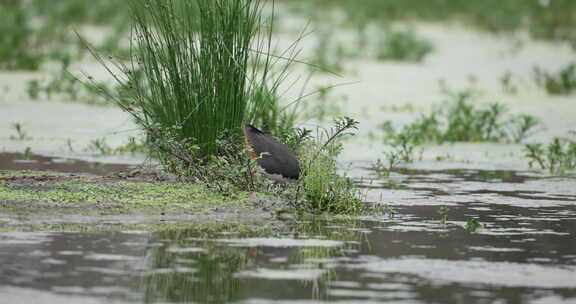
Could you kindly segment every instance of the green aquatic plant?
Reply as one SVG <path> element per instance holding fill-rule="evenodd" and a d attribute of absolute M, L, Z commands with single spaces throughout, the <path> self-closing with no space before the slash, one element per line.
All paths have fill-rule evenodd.
<path fill-rule="evenodd" d="M 546 90 L 549 94 L 556 95 L 567 95 L 572 93 L 576 91 L 576 63 L 571 63 L 561 69 L 555 73 L 546 72 L 539 67 L 534 67 L 534 76 L 535 80 L 538 85 Z"/>
<path fill-rule="evenodd" d="M 45 58 L 42 50 L 37 47 L 37 38 L 30 23 L 31 15 L 29 11 L 25 8 L 22 1 L 10 1 L 4 0 L 0 2 L 0 31 L 0 54 L 0 70 L 37 70 Z"/>
<path fill-rule="evenodd" d="M 31 160 L 33 156 L 32 149 L 30 147 L 26 147 L 23 153 L 23 155 L 24 159 L 29 160 Z"/>
<path fill-rule="evenodd" d="M 483 224 L 476 218 L 471 218 L 473 219 L 469 219 L 466 224 L 465 227 L 468 232 L 475 232 L 479 229 L 484 228 L 484 224 Z"/>
<path fill-rule="evenodd" d="M 293 0 L 285 2 L 293 7 L 299 6 L 307 8 L 296 12 L 316 17 L 315 22 L 322 22 L 323 13 L 331 9 L 338 9 L 343 12 L 346 22 L 356 26 L 372 22 L 391 21 L 455 22 L 473 26 L 478 29 L 498 33 L 510 33 L 516 31 L 527 31 L 532 38 L 573 42 L 576 22 L 573 17 L 573 13 L 576 9 L 576 3 L 570 0 L 535 1 L 515 0 L 500 1 L 496 0 L 471 1 L 465 0 L 423 0 L 363 0 L 360 6 L 357 0 Z"/>
<path fill-rule="evenodd" d="M 471 92 L 466 91 L 449 94 L 449 99 L 442 108 L 435 110 L 431 113 L 422 115 L 412 123 L 405 126 L 399 131 L 393 128 L 391 122 L 385 122 L 381 126 L 388 142 L 392 142 L 401 137 L 405 137 L 407 141 L 415 145 L 431 142 L 437 143 L 452 142 L 520 142 L 530 135 L 540 123 L 538 119 L 532 116 L 523 114 L 517 115 L 509 115 L 507 109 L 504 105 L 496 103 L 485 105 L 478 105 L 473 102 L 473 96 Z"/>
<path fill-rule="evenodd" d="M 388 151 L 383 152 L 384 156 L 384 160 L 378 159 L 372 163 L 372 169 L 380 176 L 384 177 L 388 177 L 393 170 L 397 168 L 397 166 L 403 163 L 412 163 L 414 160 L 414 150 L 416 147 L 411 138 L 405 134 L 399 134 L 399 135 L 394 137 L 394 138 L 389 144 L 392 149 Z"/>
<path fill-rule="evenodd" d="M 576 141 L 571 139 L 555 137 L 547 146 L 541 143 L 525 144 L 525 155 L 529 160 L 529 166 L 532 167 L 537 164 L 542 169 L 548 170 L 551 174 L 563 174 L 568 171 L 576 169 Z"/>
<path fill-rule="evenodd" d="M 382 31 L 382 36 L 378 44 L 376 59 L 381 60 L 386 60 L 421 62 L 421 61 L 434 50 L 433 44 L 429 41 L 419 37 L 416 34 L 413 30 L 403 30 L 389 29 L 389 28 Z"/>
<path fill-rule="evenodd" d="M 449 209 L 447 206 L 441 206 L 438 212 L 438 213 L 440 216 L 440 224 L 445 227 L 447 223 L 447 221 Z"/>
<path fill-rule="evenodd" d="M 347 117 L 335 120 L 334 126 L 321 132 L 317 137 L 308 140 L 299 151 L 301 170 L 299 183 L 296 187 L 293 200 L 293 205 L 299 213 L 310 213 L 317 214 L 321 213 L 338 214 L 359 214 L 366 210 L 366 206 L 360 199 L 359 193 L 352 179 L 339 173 L 336 158 L 342 150 L 341 140 L 345 137 L 352 135 L 357 128 L 358 122 Z"/>
<path fill-rule="evenodd" d="M 22 123 L 18 122 L 12 124 L 13 129 L 16 131 L 16 136 L 13 135 L 9 137 L 12 140 L 18 140 L 22 141 L 24 140 L 28 140 L 32 139 L 24 129 L 24 127 Z"/>
<path fill-rule="evenodd" d="M 88 104 L 93 105 L 109 105 L 109 103 L 103 98 L 99 92 L 103 90 L 111 90 L 106 83 L 93 81 L 89 83 L 80 81 L 68 71 L 69 67 L 73 59 L 69 56 L 61 56 L 58 60 L 61 66 L 59 71 L 52 74 L 48 80 L 31 79 L 27 83 L 27 92 L 29 97 L 33 100 L 51 100 L 56 98 L 60 99 L 64 99 L 68 101 Z"/>
<path fill-rule="evenodd" d="M 103 155 L 108 155 L 113 154 L 113 148 L 110 147 L 106 142 L 104 138 L 97 138 L 99 139 L 94 139 L 90 141 L 89 145 L 87 146 L 86 151 L 92 152 L 96 152 Z"/>

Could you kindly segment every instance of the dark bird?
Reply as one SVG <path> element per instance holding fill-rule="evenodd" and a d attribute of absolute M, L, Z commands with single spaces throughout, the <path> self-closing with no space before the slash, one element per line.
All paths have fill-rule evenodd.
<path fill-rule="evenodd" d="M 250 155 L 255 158 L 259 166 L 266 172 L 268 177 L 275 180 L 282 180 L 287 179 L 298 180 L 300 171 L 299 166 L 299 162 L 294 152 L 285 144 L 280 142 L 273 137 L 263 132 L 250 124 L 245 124 L 245 139 Z"/>

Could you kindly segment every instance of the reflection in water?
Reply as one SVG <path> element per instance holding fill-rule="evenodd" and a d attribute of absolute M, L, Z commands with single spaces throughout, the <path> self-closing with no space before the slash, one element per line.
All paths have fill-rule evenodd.
<path fill-rule="evenodd" d="M 311 220 L 293 224 L 274 235 L 240 234 L 228 231 L 216 234 L 205 234 L 192 230 L 180 230 L 151 233 L 128 232 L 124 233 L 0 233 L 0 293 L 13 303 L 28 302 L 39 294 L 48 295 L 60 304 L 67 297 L 96 302 L 138 302 L 259 303 L 304 301 L 319 302 L 327 300 L 408 303 L 565 303 L 576 300 L 576 245 L 576 205 L 572 199 L 574 187 L 557 186 L 573 183 L 571 179 L 547 180 L 504 173 L 502 181 L 481 182 L 484 177 L 496 178 L 493 173 L 485 173 L 478 177 L 452 172 L 436 172 L 412 177 L 408 187 L 429 189 L 409 191 L 428 193 L 450 187 L 456 193 L 439 195 L 434 204 L 426 204 L 424 197 L 416 204 L 410 204 L 407 196 L 391 200 L 397 213 L 393 219 L 387 216 L 350 219 Z M 473 217 L 485 226 L 472 234 L 465 229 L 466 222 Z M 446 225 L 441 224 L 438 203 L 449 199 Z M 520 189 L 520 195 L 512 189 Z"/>
<path fill-rule="evenodd" d="M 140 287 L 143 291 L 145 302 L 170 301 L 225 303 L 251 297 L 251 292 L 258 291 L 263 293 L 267 299 L 326 298 L 326 283 L 336 277 L 331 258 L 344 256 L 360 243 L 361 234 L 351 228 L 360 224 L 359 220 L 336 220 L 328 223 L 323 220 L 305 222 L 296 224 L 281 238 L 251 238 L 247 235 L 235 238 L 204 239 L 193 230 L 156 233 L 151 240 L 153 245 L 147 248 L 147 269 L 140 279 Z M 284 284 L 284 288 L 278 288 L 277 283 L 288 280 L 291 284 Z M 328 240 L 337 237 L 338 242 Z"/>
<path fill-rule="evenodd" d="M 146 257 L 147 269 L 138 280 L 144 296 L 144 302 L 149 303 L 160 301 L 178 302 L 176 301 L 193 302 L 227 303 L 238 298 L 241 281 L 233 274 L 253 264 L 254 254 L 241 248 L 230 248 L 213 246 L 212 242 L 189 240 L 194 235 L 189 231 L 164 232 L 157 236 L 161 241 L 148 248 Z"/>

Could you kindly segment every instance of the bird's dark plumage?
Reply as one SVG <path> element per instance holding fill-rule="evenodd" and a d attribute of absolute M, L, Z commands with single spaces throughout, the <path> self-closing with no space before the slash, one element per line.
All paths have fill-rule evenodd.
<path fill-rule="evenodd" d="M 273 175 L 279 175 L 285 178 L 294 179 L 299 179 L 299 162 L 294 152 L 285 144 L 280 142 L 271 136 L 264 133 L 255 127 L 249 124 L 245 124 L 245 136 L 246 142 L 250 149 L 251 155 L 256 158 L 259 166 L 263 168 L 266 173 Z"/>

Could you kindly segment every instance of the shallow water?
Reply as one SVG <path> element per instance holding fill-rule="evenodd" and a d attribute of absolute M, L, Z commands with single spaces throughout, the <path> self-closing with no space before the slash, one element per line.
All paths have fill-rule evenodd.
<path fill-rule="evenodd" d="M 272 235 L 222 233 L 208 237 L 191 230 L 152 233 L 133 231 L 120 233 L 44 232 L 32 233 L 0 232 L 0 292 L 8 303 L 24 303 L 42 297 L 44 303 L 67 301 L 88 303 L 163 302 L 312 303 L 328 300 L 344 303 L 364 302 L 419 303 L 574 303 L 576 297 L 576 184 L 573 178 L 545 178 L 519 172 L 464 171 L 407 171 L 397 175 L 394 185 L 385 180 L 365 185 L 369 197 L 377 197 L 381 193 L 388 193 L 387 200 L 396 212 L 394 216 L 385 215 L 352 220 L 335 219 L 294 224 L 288 232 Z M 465 229 L 467 221 L 475 217 L 483 226 L 473 233 Z M 448 205 L 446 224 L 441 224 L 440 205 Z M 402 189 L 412 193 L 412 197 L 401 194 Z M 450 195 L 445 194 L 447 187 L 454 192 Z"/>
<path fill-rule="evenodd" d="M 0 153 L 0 170 L 23 170 L 46 171 L 66 172 L 75 173 L 86 173 L 104 175 L 119 171 L 130 169 L 130 165 L 120 164 L 98 163 L 65 158 L 41 156 L 32 154 L 29 157 L 19 153 Z"/>

